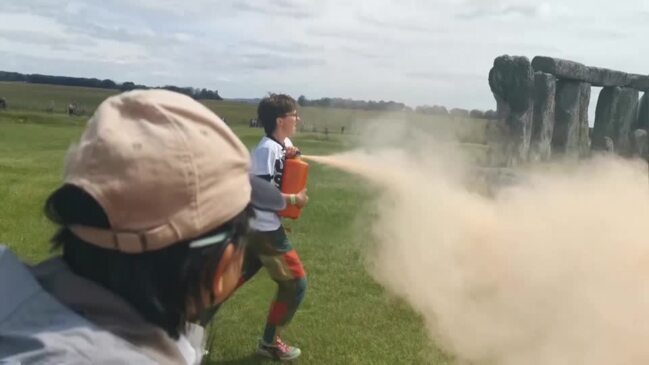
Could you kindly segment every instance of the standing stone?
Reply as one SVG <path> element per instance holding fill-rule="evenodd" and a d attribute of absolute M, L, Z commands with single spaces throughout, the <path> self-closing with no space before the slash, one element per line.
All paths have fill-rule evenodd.
<path fill-rule="evenodd" d="M 605 136 L 604 139 L 604 146 L 603 150 L 608 153 L 615 153 L 615 148 L 613 140 L 609 136 Z"/>
<path fill-rule="evenodd" d="M 591 140 L 590 139 L 590 130 L 588 118 L 588 110 L 590 99 L 591 89 L 591 85 L 587 83 L 581 83 L 580 88 L 579 124 L 580 128 L 579 135 L 579 153 L 580 157 L 587 157 L 590 153 Z"/>
<path fill-rule="evenodd" d="M 615 123 L 614 138 L 616 150 L 620 155 L 628 156 L 632 154 L 631 135 L 633 125 L 635 124 L 637 119 L 638 101 L 639 92 L 637 90 L 629 88 L 622 88 L 614 117 Z"/>
<path fill-rule="evenodd" d="M 602 89 L 597 105 L 593 137 L 593 149 L 598 150 L 605 150 L 604 137 L 610 137 L 614 143 L 615 149 L 618 154 L 629 156 L 632 152 L 631 139 L 630 135 L 634 125 L 637 121 L 637 112 L 639 92 L 635 89 L 615 87 L 611 87 Z"/>
<path fill-rule="evenodd" d="M 498 116 L 505 126 L 506 132 L 506 141 L 504 147 L 506 159 L 504 163 L 508 166 L 514 166 L 527 160 L 531 136 L 533 108 L 534 75 L 530 62 L 526 57 L 510 56 L 505 55 L 495 58 L 493 66 L 489 73 L 489 84 L 497 103 Z"/>
<path fill-rule="evenodd" d="M 632 135 L 632 148 L 633 152 L 632 153 L 633 157 L 642 158 L 646 159 L 649 157 L 648 153 L 649 147 L 649 140 L 647 130 L 643 129 L 636 129 Z"/>
<path fill-rule="evenodd" d="M 601 90 L 597 103 L 594 126 L 591 146 L 593 150 L 607 151 L 606 138 L 607 136 L 613 144 L 614 126 L 614 116 L 616 112 L 619 96 L 621 92 L 621 87 L 606 87 Z"/>
<path fill-rule="evenodd" d="M 644 92 L 639 104 L 638 115 L 636 123 L 634 127 L 636 129 L 642 129 L 649 130 L 649 92 Z"/>
<path fill-rule="evenodd" d="M 550 159 L 551 155 L 551 147 L 555 118 L 555 103 L 556 79 L 553 75 L 541 72 L 535 72 L 534 85 L 534 99 L 532 131 L 530 144 L 529 157 L 530 161 L 546 161 Z"/>
<path fill-rule="evenodd" d="M 577 81 L 567 80 L 558 80 L 556 88 L 555 115 L 556 120 L 553 133 L 552 144 L 553 152 L 571 158 L 578 158 L 580 150 L 579 146 L 580 128 L 580 115 L 582 83 Z"/>

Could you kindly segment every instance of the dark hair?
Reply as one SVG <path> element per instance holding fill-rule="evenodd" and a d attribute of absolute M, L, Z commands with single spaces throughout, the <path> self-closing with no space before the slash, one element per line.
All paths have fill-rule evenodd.
<path fill-rule="evenodd" d="M 129 254 L 92 245 L 78 238 L 66 226 L 74 224 L 85 225 L 100 228 L 111 228 L 108 219 L 102 208 L 91 196 L 81 189 L 72 185 L 64 185 L 51 194 L 45 204 L 45 214 L 52 221 L 61 226 L 52 238 L 53 249 L 61 247 L 63 252 L 63 259 L 74 272 L 103 286 L 126 300 L 148 321 L 164 329 L 172 338 L 177 339 L 180 333 L 184 333 L 187 316 L 187 303 L 191 299 L 199 306 L 201 302 L 201 289 L 212 291 L 215 270 L 226 245 L 220 244 L 190 249 L 188 241 L 181 242 L 159 250 L 140 254 Z M 226 230 L 234 232 L 231 241 L 240 246 L 242 241 L 240 237 L 247 232 L 249 219 L 253 214 L 252 209 L 249 205 L 242 212 L 227 223 L 205 234 L 207 236 Z M 199 311 L 207 309 L 198 307 Z"/>
<path fill-rule="evenodd" d="M 270 137 L 275 132 L 276 126 L 276 119 L 297 109 L 297 102 L 291 97 L 284 94 L 271 94 L 268 96 L 263 98 L 258 105 L 257 111 L 258 119 L 264 128 L 266 135 Z"/>

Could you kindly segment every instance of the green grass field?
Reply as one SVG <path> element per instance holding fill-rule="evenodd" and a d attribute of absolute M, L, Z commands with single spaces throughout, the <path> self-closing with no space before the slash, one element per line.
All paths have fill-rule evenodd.
<path fill-rule="evenodd" d="M 304 107 L 300 109 L 301 120 L 301 132 L 313 132 L 315 127 L 316 134 L 323 134 L 326 127 L 330 136 L 341 134 L 341 127 L 345 127 L 345 134 L 357 134 L 371 124 L 379 126 L 383 123 L 406 123 L 424 131 L 445 137 L 452 137 L 464 142 L 481 144 L 485 143 L 485 120 L 467 119 L 459 119 L 448 116 L 439 116 L 425 115 L 413 112 L 386 112 L 310 107 Z M 119 92 L 115 90 L 8 82 L 0 82 L 0 97 L 4 97 L 9 105 L 9 110 L 43 112 L 52 109 L 54 113 L 66 113 L 68 103 L 76 103 L 86 114 L 78 118 L 87 118 L 103 99 Z M 204 100 L 204 104 L 223 118 L 231 125 L 248 125 L 248 121 L 256 116 L 256 105 L 227 101 Z"/>
<path fill-rule="evenodd" d="M 308 274 L 309 285 L 306 298 L 292 323 L 284 333 L 285 340 L 304 349 L 299 362 L 306 364 L 447 364 L 451 361 L 432 345 L 427 336 L 421 318 L 403 302 L 388 295 L 365 271 L 364 250 L 369 244 L 369 224 L 373 210 L 372 191 L 359 179 L 328 167 L 312 164 L 309 179 L 310 203 L 300 220 L 287 222 L 290 238 L 300 254 Z M 56 87 L 40 85 L 0 83 L 0 94 L 8 98 L 10 109 L 0 112 L 0 198 L 3 208 L 0 218 L 0 242 L 5 243 L 26 262 L 33 263 L 50 256 L 48 240 L 54 229 L 42 215 L 42 205 L 47 195 L 60 184 L 64 155 L 69 145 L 79 137 L 87 117 L 70 117 L 62 113 L 44 113 L 41 105 L 51 99 L 59 103 L 69 99 L 82 100 L 91 108 L 112 92 L 104 90 Z M 214 364 L 249 364 L 266 363 L 252 355 L 257 340 L 261 334 L 268 307 L 274 293 L 274 284 L 263 271 L 257 277 L 240 289 L 232 299 L 224 305 L 213 323 L 215 340 L 210 359 Z M 302 118 L 320 129 L 327 125 L 334 129 L 344 124 L 353 130 L 361 123 L 374 120 L 389 122 L 399 119 L 438 127 L 444 133 L 463 133 L 478 140 L 483 132 L 475 126 L 478 121 L 465 121 L 465 126 L 452 127 L 453 120 L 425 120 L 424 116 L 405 113 L 386 115 L 358 111 L 303 108 Z M 252 147 L 262 135 L 262 129 L 247 128 L 247 121 L 254 116 L 254 106 L 227 102 L 207 102 L 208 106 L 224 117 L 248 147 Z M 298 134 L 294 141 L 307 154 L 329 154 L 353 148 L 357 135 L 332 133 L 328 136 L 311 132 Z"/>

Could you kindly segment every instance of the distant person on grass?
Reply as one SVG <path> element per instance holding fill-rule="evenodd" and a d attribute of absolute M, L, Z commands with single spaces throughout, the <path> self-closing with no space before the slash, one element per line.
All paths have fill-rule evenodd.
<path fill-rule="evenodd" d="M 203 313 L 226 300 L 241 280 L 245 237 L 254 206 L 258 211 L 283 209 L 285 202 L 274 186 L 249 174 L 250 157 L 246 148 L 221 119 L 190 97 L 164 90 L 128 92 L 105 100 L 89 121 L 78 145 L 70 150 L 66 159 L 63 185 L 53 192 L 45 203 L 45 214 L 59 227 L 51 242 L 63 253 L 31 267 L 21 263 L 5 246 L 0 248 L 0 364 L 198 364 L 205 353 L 202 328 L 194 323 Z"/>
<path fill-rule="evenodd" d="M 288 239 L 280 218 L 276 212 L 255 210 L 255 216 L 251 221 L 252 230 L 249 235 L 248 248 L 244 265 L 244 280 L 250 279 L 263 265 L 277 285 L 278 289 L 269 311 L 263 335 L 258 344 L 257 354 L 278 360 L 293 360 L 302 354 L 299 348 L 285 344 L 280 336 L 280 330 L 291 321 L 305 294 L 306 288 L 306 275 L 300 258 Z M 282 180 L 285 159 L 295 157 L 299 150 L 293 145 L 290 139 L 295 133 L 299 118 L 296 101 L 289 96 L 281 94 L 273 94 L 261 100 L 258 106 L 258 120 L 263 126 L 265 135 L 252 152 L 252 174 L 272 182 L 279 188 Z M 309 201 L 305 189 L 297 194 L 282 194 L 287 204 L 303 206 Z"/>

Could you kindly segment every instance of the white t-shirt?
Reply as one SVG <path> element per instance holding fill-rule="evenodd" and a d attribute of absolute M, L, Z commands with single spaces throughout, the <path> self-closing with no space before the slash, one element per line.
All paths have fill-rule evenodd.
<path fill-rule="evenodd" d="M 285 147 L 291 147 L 293 145 L 289 138 L 285 138 L 283 146 L 272 138 L 264 136 L 251 153 L 251 173 L 271 181 L 277 188 L 280 188 L 284 169 L 285 153 Z M 281 220 L 278 214 L 274 212 L 262 211 L 255 209 L 255 216 L 250 223 L 253 229 L 264 232 L 277 230 L 281 224 Z"/>

